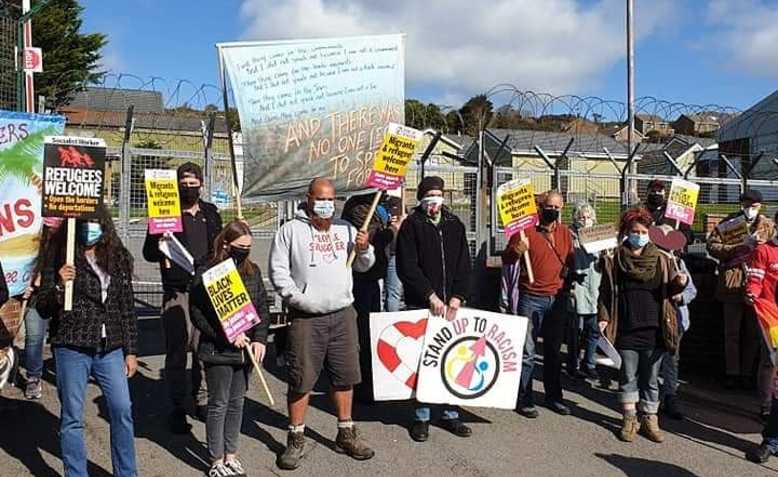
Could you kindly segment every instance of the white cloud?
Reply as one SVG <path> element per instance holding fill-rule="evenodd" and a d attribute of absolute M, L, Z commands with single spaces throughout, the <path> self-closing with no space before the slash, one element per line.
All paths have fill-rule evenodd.
<path fill-rule="evenodd" d="M 601 78 L 601 74 L 625 56 L 625 28 L 623 0 L 441 0 L 396 0 L 391 2 L 373 0 L 244 0 L 241 11 L 249 26 L 243 37 L 253 40 L 263 40 L 403 32 L 408 34 L 406 62 L 409 85 L 435 91 L 434 98 L 450 102 L 466 98 L 499 83 L 513 83 L 521 89 L 555 93 L 588 93 Z M 654 32 L 671 15 L 673 0 L 654 0 L 650 2 L 637 2 L 638 39 Z M 651 6 L 643 11 L 640 4 Z"/>
<path fill-rule="evenodd" d="M 778 4 L 759 0 L 714 0 L 708 5 L 707 18 L 708 22 L 713 28 L 711 44 L 722 51 L 721 62 L 730 66 L 744 68 L 753 73 L 774 78 L 778 76 L 778 56 L 775 51 L 778 44 Z"/>

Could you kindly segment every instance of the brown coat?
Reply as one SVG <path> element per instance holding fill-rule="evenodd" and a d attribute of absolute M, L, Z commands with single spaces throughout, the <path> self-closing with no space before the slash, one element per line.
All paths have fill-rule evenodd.
<path fill-rule="evenodd" d="M 618 332 L 619 319 L 618 306 L 618 297 L 620 282 L 619 271 L 614 265 L 614 260 L 612 256 L 606 255 L 602 259 L 600 264 L 602 268 L 602 279 L 599 291 L 598 308 L 598 321 L 608 323 L 604 333 L 611 343 L 615 343 Z M 670 258 L 661 252 L 659 256 L 662 275 L 661 286 L 663 290 L 662 315 L 660 324 L 664 340 L 664 346 L 667 351 L 674 352 L 678 348 L 680 339 L 679 334 L 678 319 L 675 307 L 671 300 L 672 296 L 681 293 L 686 285 L 681 285 L 677 275 L 671 279 L 674 268 Z"/>
<path fill-rule="evenodd" d="M 707 243 L 707 249 L 711 256 L 720 261 L 716 294 L 720 301 L 727 303 L 742 303 L 744 298 L 746 278 L 746 263 L 751 254 L 745 245 L 730 245 L 724 244 L 717 228 L 710 233 Z M 753 224 L 749 226 L 749 232 L 760 240 L 765 241 L 770 240 L 773 235 L 774 225 L 772 221 L 763 215 L 758 215 Z M 727 216 L 722 222 L 729 220 L 738 216 L 740 212 Z"/>

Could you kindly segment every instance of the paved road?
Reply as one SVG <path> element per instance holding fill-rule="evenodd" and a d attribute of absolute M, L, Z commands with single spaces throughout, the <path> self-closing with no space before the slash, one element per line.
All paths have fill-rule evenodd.
<path fill-rule="evenodd" d="M 637 477 L 750 476 L 778 476 L 778 457 L 767 466 L 757 466 L 743 460 L 743 451 L 758 441 L 761 427 L 754 418 L 723 406 L 687 404 L 691 419 L 681 423 L 666 422 L 667 441 L 659 446 L 641 438 L 633 444 L 619 443 L 614 434 L 620 424 L 613 394 L 585 385 L 569 386 L 566 396 L 575 406 L 573 417 L 562 417 L 545 410 L 537 420 L 529 421 L 511 412 L 477 409 L 465 413 L 465 419 L 473 424 L 474 436 L 466 441 L 434 428 L 429 442 L 420 445 L 411 441 L 404 426 L 411 411 L 407 404 L 357 408 L 355 415 L 378 454 L 371 462 L 355 462 L 334 452 L 335 419 L 324 394 L 315 395 L 308 419 L 309 449 L 302 469 L 288 474 L 275 468 L 275 454 L 284 447 L 286 419 L 283 404 L 268 408 L 255 380 L 247 398 L 241 445 L 241 457 L 250 468 L 252 476 L 279 475 L 346 475 L 350 477 L 383 475 L 466 476 L 632 476 Z M 206 462 L 204 425 L 196 421 L 191 436 L 174 437 L 165 430 L 166 394 L 159 372 L 162 362 L 159 345 L 158 320 L 143 320 L 141 370 L 132 385 L 140 475 L 146 477 L 202 475 Z M 24 402 L 18 389 L 6 390 L 0 404 L 0 476 L 61 476 L 57 432 L 58 404 L 54 387 L 47 383 L 42 402 Z M 86 412 L 86 434 L 92 477 L 111 475 L 108 426 L 98 388 L 90 384 Z M 284 387 L 277 371 L 271 369 L 270 383 L 277 400 L 284 401 Z"/>

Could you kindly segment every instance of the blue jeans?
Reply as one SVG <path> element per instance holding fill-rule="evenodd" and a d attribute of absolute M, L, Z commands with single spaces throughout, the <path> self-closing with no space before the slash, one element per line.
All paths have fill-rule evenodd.
<path fill-rule="evenodd" d="M 622 404 L 633 404 L 638 403 L 638 410 L 645 414 L 657 414 L 660 405 L 659 374 L 665 352 L 661 349 L 641 350 L 631 350 L 619 349 L 618 351 L 622 359 L 622 366 L 620 372 L 620 395 L 619 399 Z"/>
<path fill-rule="evenodd" d="M 389 258 L 386 276 L 384 280 L 385 301 L 384 310 L 387 312 L 401 311 L 403 296 L 403 286 L 397 273 L 396 255 L 393 255 Z"/>
<path fill-rule="evenodd" d="M 597 322 L 597 315 L 591 314 L 579 314 L 571 313 L 567 337 L 568 356 L 567 367 L 568 371 L 579 370 L 581 362 L 590 370 L 594 370 L 596 367 L 595 355 L 600 334 Z M 583 339 L 584 351 L 584 356 L 581 361 L 580 352 L 581 339 Z"/>
<path fill-rule="evenodd" d="M 427 422 L 431 420 L 431 408 L 428 406 L 416 408 L 415 413 L 415 419 L 418 421 L 422 421 Z M 454 409 L 443 409 L 442 419 L 459 419 L 459 412 Z M 437 409 L 440 406 L 436 406 Z"/>
<path fill-rule="evenodd" d="M 25 367 L 27 371 L 27 379 L 40 379 L 43 371 L 43 351 L 45 339 L 48 327 L 48 320 L 43 319 L 35 307 L 28 307 L 24 318 L 26 331 L 25 342 Z"/>
<path fill-rule="evenodd" d="M 58 393 L 61 404 L 60 441 L 65 477 L 88 477 L 87 468 L 87 457 L 83 434 L 84 426 L 83 420 L 85 395 L 89 376 L 93 376 L 101 389 L 106 402 L 110 421 L 110 437 L 113 474 L 118 477 L 134 477 L 138 476 L 136 464 L 133 421 L 128 382 L 125 372 L 124 354 L 121 348 L 106 352 L 97 352 L 93 349 L 63 346 L 55 346 L 54 350 Z"/>
<path fill-rule="evenodd" d="M 517 315 L 529 318 L 529 323 L 523 353 L 523 361 L 519 394 L 519 407 L 530 407 L 534 405 L 532 386 L 537 339 L 541 332 L 544 319 L 550 315 L 555 301 L 555 296 L 539 296 L 521 292 L 517 308 Z"/>
<path fill-rule="evenodd" d="M 773 398 L 771 406 L 771 412 L 763 432 L 764 443 L 768 446 L 773 454 L 778 454 L 778 399 Z"/>
<path fill-rule="evenodd" d="M 662 401 L 668 396 L 672 397 L 676 396 L 679 383 L 678 382 L 678 370 L 680 354 L 680 342 L 683 335 L 683 331 L 680 331 L 679 338 L 679 346 L 675 353 L 665 352 L 661 367 L 660 375 L 662 379 L 660 390 L 660 397 Z"/>

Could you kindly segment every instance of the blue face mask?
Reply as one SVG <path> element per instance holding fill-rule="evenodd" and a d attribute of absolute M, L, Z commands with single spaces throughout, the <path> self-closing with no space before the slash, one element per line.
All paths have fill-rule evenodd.
<path fill-rule="evenodd" d="M 83 245 L 90 247 L 96 245 L 100 240 L 102 238 L 103 232 L 101 225 L 98 223 L 89 222 L 82 224 L 79 230 L 79 239 Z"/>
<path fill-rule="evenodd" d="M 628 241 L 631 246 L 635 248 L 641 248 L 647 245 L 650 241 L 648 234 L 642 234 L 630 233 L 628 236 Z"/>

